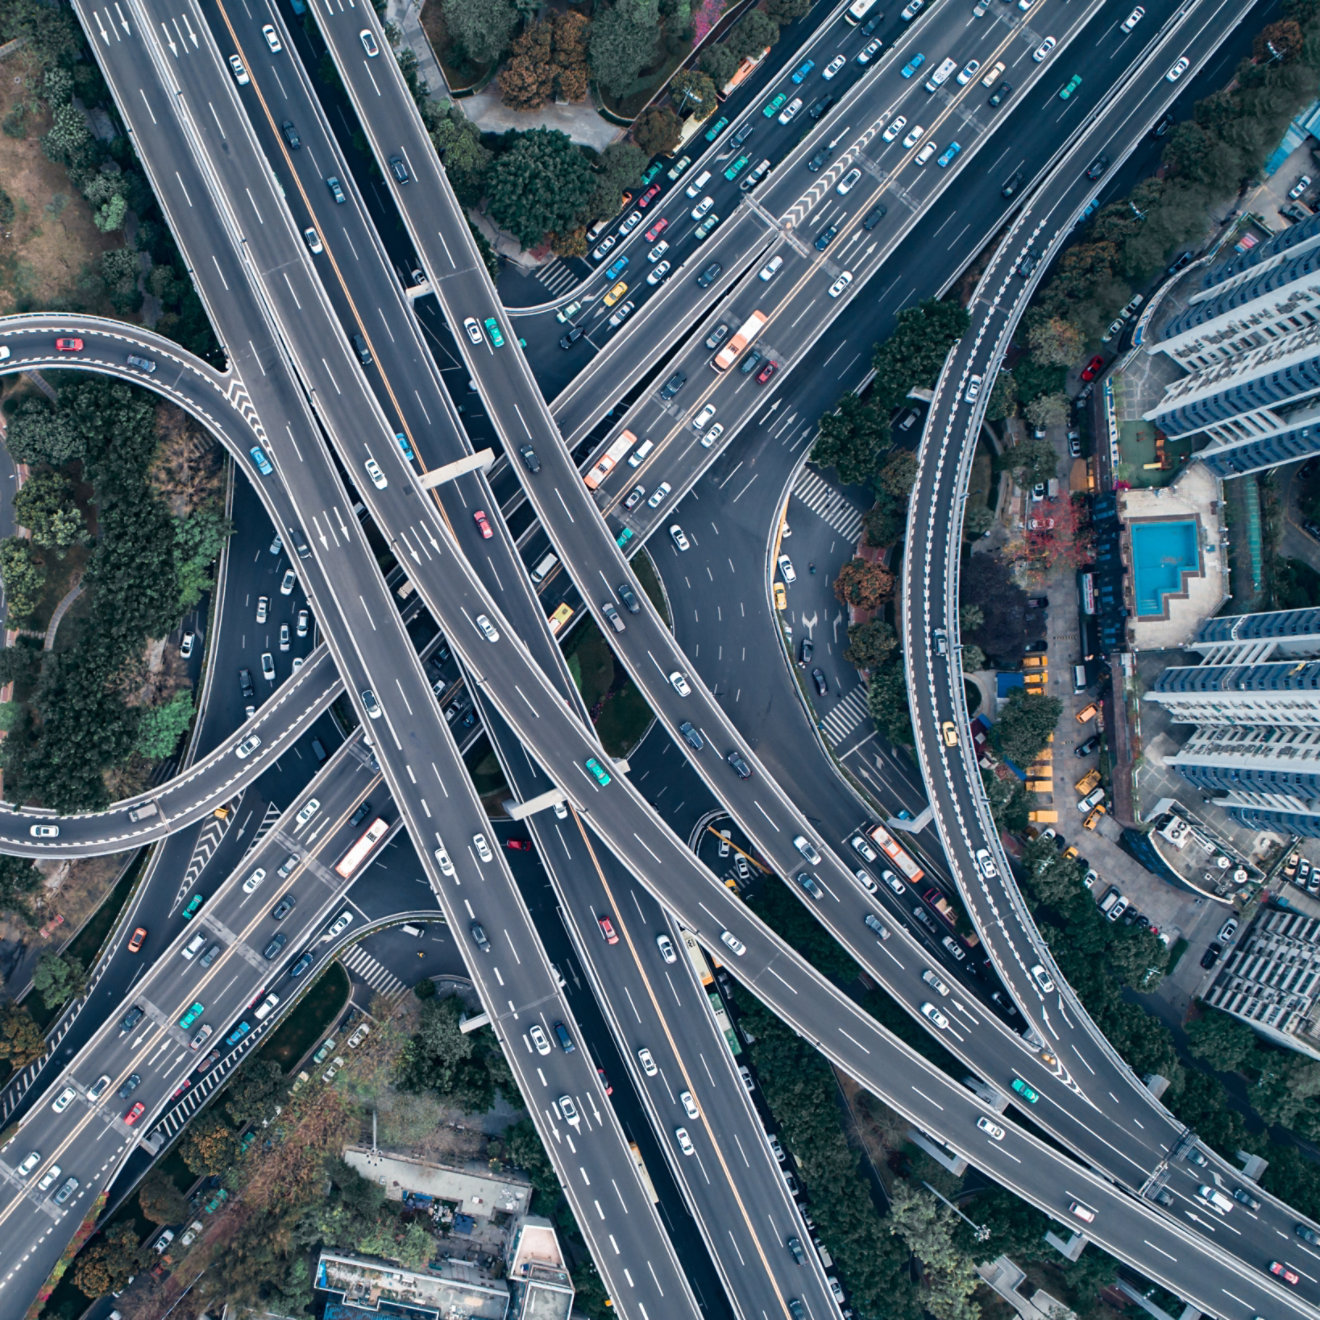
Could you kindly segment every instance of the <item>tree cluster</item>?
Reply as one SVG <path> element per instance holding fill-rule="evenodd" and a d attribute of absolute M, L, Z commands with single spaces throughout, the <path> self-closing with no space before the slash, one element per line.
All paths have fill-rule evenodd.
<path fill-rule="evenodd" d="M 458 1027 L 464 1012 L 461 1001 L 453 996 L 422 1000 L 418 1031 L 410 1038 L 399 1061 L 397 1084 L 402 1090 L 418 1092 L 430 1091 L 444 1097 L 446 1102 L 469 1113 L 483 1113 L 493 1105 L 498 1090 L 512 1097 L 518 1093 L 500 1048 L 489 1033 L 462 1033 Z"/>
<path fill-rule="evenodd" d="M 613 97 L 622 97 L 631 90 L 639 77 L 658 57 L 661 28 L 659 0 L 616 0 L 597 9 L 589 31 L 589 55 L 591 72 L 600 88 Z"/>
<path fill-rule="evenodd" d="M 1027 641 L 1027 595 L 1013 579 L 1007 562 L 999 552 L 967 555 L 963 565 L 960 582 L 960 594 L 963 601 L 976 602 L 982 616 L 974 626 L 964 625 L 961 632 L 962 642 L 975 644 L 990 659 L 1006 668 L 1015 668 L 1020 664 Z"/>
<path fill-rule="evenodd" d="M 531 24 L 514 40 L 511 57 L 498 74 L 502 100 L 517 110 L 537 110 L 549 100 L 580 101 L 586 96 L 588 88 L 587 34 L 591 23 L 583 14 L 570 10 Z"/>
<path fill-rule="evenodd" d="M 774 46 L 779 37 L 779 23 L 769 12 L 752 8 L 734 24 L 722 41 L 705 49 L 699 60 L 699 66 L 712 80 L 715 88 L 721 88 L 729 81 L 745 58 L 758 56 L 768 47 Z"/>
<path fill-rule="evenodd" d="M 1031 692 L 1024 688 L 1015 688 L 999 713 L 991 731 L 991 738 L 997 750 L 1017 767 L 1024 769 L 1032 763 L 1048 743 L 1062 712 L 1062 704 L 1059 699 Z"/>

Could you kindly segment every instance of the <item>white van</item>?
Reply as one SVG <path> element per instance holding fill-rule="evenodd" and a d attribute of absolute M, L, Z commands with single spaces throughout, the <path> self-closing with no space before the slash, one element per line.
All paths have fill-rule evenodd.
<path fill-rule="evenodd" d="M 700 194 L 711 177 L 710 171 L 704 170 L 692 181 L 686 189 L 686 194 L 688 198 L 695 198 Z"/>
<path fill-rule="evenodd" d="M 530 575 L 533 583 L 538 584 L 543 581 L 558 563 L 557 555 L 549 551 L 533 568 Z"/>
<path fill-rule="evenodd" d="M 628 460 L 629 466 L 637 469 L 654 448 L 654 442 L 646 438 L 635 450 Z"/>
<path fill-rule="evenodd" d="M 1218 1189 L 1208 1185 L 1199 1185 L 1198 1190 L 1198 1195 L 1212 1206 L 1220 1215 L 1226 1215 L 1233 1210 L 1234 1203 L 1231 1198 Z"/>
<path fill-rule="evenodd" d="M 929 93 L 934 93 L 958 67 L 955 60 L 947 57 L 932 74 L 925 84 L 925 90 Z"/>
<path fill-rule="evenodd" d="M 1087 686 L 1087 678 L 1086 669 L 1084 664 L 1078 664 L 1073 666 L 1073 671 L 1074 693 L 1081 693 Z"/>
<path fill-rule="evenodd" d="M 181 950 L 182 955 L 185 960 L 192 960 L 205 944 L 208 937 L 204 934 L 199 933 L 193 937 L 185 947 Z"/>
<path fill-rule="evenodd" d="M 279 1002 L 279 996 L 274 993 L 269 993 L 255 1011 L 255 1016 L 260 1022 L 270 1015 Z"/>

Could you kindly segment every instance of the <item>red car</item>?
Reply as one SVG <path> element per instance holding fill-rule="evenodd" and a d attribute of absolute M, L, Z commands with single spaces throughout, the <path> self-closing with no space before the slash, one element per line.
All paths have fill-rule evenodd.
<path fill-rule="evenodd" d="M 146 928 L 138 927 L 134 931 L 132 936 L 127 946 L 130 953 L 138 953 L 141 949 L 148 933 Z"/>
<path fill-rule="evenodd" d="M 660 193 L 661 189 L 660 184 L 656 183 L 650 186 L 637 201 L 637 206 L 641 208 L 647 207 L 652 199 Z"/>
<path fill-rule="evenodd" d="M 1087 366 L 1081 373 L 1081 379 L 1084 383 L 1093 381 L 1098 373 L 1102 368 L 1104 364 L 1104 360 L 1103 355 L 1098 354 L 1091 359 Z"/>
<path fill-rule="evenodd" d="M 84 347 L 84 341 L 79 338 L 68 337 L 64 338 L 56 338 L 55 345 L 57 351 L 70 352 L 75 352 L 82 351 Z"/>
<path fill-rule="evenodd" d="M 1271 1273 L 1281 1278 L 1287 1283 L 1293 1286 L 1300 1285 L 1300 1274 L 1290 1267 L 1279 1261 L 1272 1261 L 1269 1268 Z"/>
<path fill-rule="evenodd" d="M 131 1109 L 124 1115 L 124 1122 L 130 1126 L 135 1125 L 138 1120 L 145 1111 L 145 1104 L 139 1101 L 133 1105 Z"/>
<path fill-rule="evenodd" d="M 602 934 L 606 940 L 607 944 L 613 945 L 618 943 L 618 936 L 608 916 L 600 916 L 598 921 Z"/>
<path fill-rule="evenodd" d="M 598 1066 L 597 1071 L 604 1091 L 607 1096 L 611 1096 L 613 1092 L 613 1088 L 603 1068 Z"/>
<path fill-rule="evenodd" d="M 511 838 L 506 841 L 506 847 L 511 850 L 529 852 L 533 851 L 533 844 L 529 839 L 517 838 Z"/>
<path fill-rule="evenodd" d="M 175 1099 L 182 1095 L 185 1091 L 191 1087 L 192 1083 L 191 1079 L 187 1078 L 180 1084 L 172 1094 L 171 1099 Z"/>
<path fill-rule="evenodd" d="M 669 222 L 667 218 L 661 218 L 644 234 L 645 241 L 649 243 L 654 241 L 668 226 Z"/>
<path fill-rule="evenodd" d="M 483 539 L 491 539 L 493 533 L 485 513 L 481 510 L 474 511 L 474 520 L 482 535 Z"/>
<path fill-rule="evenodd" d="M 777 370 L 778 364 L 775 360 L 767 361 L 767 363 L 757 375 L 756 379 L 760 384 L 764 384 L 768 382 Z"/>

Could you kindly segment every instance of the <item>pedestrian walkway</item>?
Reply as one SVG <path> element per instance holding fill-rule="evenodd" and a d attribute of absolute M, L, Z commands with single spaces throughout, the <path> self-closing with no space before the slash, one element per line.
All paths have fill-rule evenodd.
<path fill-rule="evenodd" d="M 837 531 L 850 543 L 855 543 L 860 539 L 864 525 L 863 515 L 831 484 L 807 466 L 800 471 L 793 485 L 792 494 L 814 513 Z"/>
<path fill-rule="evenodd" d="M 373 990 L 391 1000 L 396 1000 L 404 995 L 407 988 L 401 980 L 358 945 L 354 945 L 342 955 L 341 961 L 357 979 L 364 982 Z"/>
<path fill-rule="evenodd" d="M 821 725 L 834 745 L 839 745 L 865 720 L 869 718 L 866 690 L 859 686 L 840 698 L 830 712 L 821 718 Z"/>
<path fill-rule="evenodd" d="M 580 282 L 580 276 L 560 259 L 556 258 L 549 263 L 536 269 L 534 273 L 535 279 L 545 287 L 555 299 L 562 296 Z"/>

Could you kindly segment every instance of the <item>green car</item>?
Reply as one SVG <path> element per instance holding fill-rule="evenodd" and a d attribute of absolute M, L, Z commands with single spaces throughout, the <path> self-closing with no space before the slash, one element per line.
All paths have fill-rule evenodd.
<path fill-rule="evenodd" d="M 1028 1102 L 1033 1104 L 1037 1102 L 1039 1098 L 1039 1093 L 1021 1079 L 1015 1079 L 1012 1083 L 1012 1089 Z"/>
<path fill-rule="evenodd" d="M 720 222 L 720 218 L 718 214 L 711 214 L 695 229 L 694 234 L 697 241 L 702 241 L 707 237 Z"/>
<path fill-rule="evenodd" d="M 624 549 L 633 538 L 635 534 L 634 529 L 629 527 L 625 527 L 616 539 L 619 548 Z"/>
<path fill-rule="evenodd" d="M 713 143 L 728 126 L 729 120 L 726 116 L 721 116 L 704 134 L 705 140 L 709 143 Z"/>
<path fill-rule="evenodd" d="M 595 758 L 588 758 L 585 763 L 586 767 L 597 781 L 600 786 L 607 786 L 611 781 L 611 777 Z"/>
<path fill-rule="evenodd" d="M 194 896 L 189 902 L 182 913 L 183 919 L 187 920 L 192 918 L 204 902 L 204 896 L 199 894 Z"/>
<path fill-rule="evenodd" d="M 503 346 L 504 342 L 504 338 L 497 321 L 493 316 L 485 319 L 484 324 L 488 335 L 493 346 L 497 348 Z"/>
<path fill-rule="evenodd" d="M 641 178 L 641 183 L 643 187 L 648 186 L 662 171 L 664 167 L 662 162 L 656 160 L 643 174 Z"/>
<path fill-rule="evenodd" d="M 726 180 L 731 182 L 737 179 L 750 162 L 750 155 L 743 155 L 734 161 L 724 172 L 724 176 Z"/>
<path fill-rule="evenodd" d="M 1080 85 L 1082 81 L 1082 75 L 1074 75 L 1068 84 L 1059 91 L 1059 99 L 1066 100 L 1070 98 L 1073 93 Z"/>
<path fill-rule="evenodd" d="M 204 1006 L 202 1002 L 198 1001 L 191 1006 L 179 1020 L 179 1025 L 185 1029 L 191 1027 L 202 1015 L 204 1011 Z"/>
<path fill-rule="evenodd" d="M 764 107 L 762 113 L 768 119 L 773 118 L 788 100 L 788 93 L 779 93 L 775 98 Z"/>

